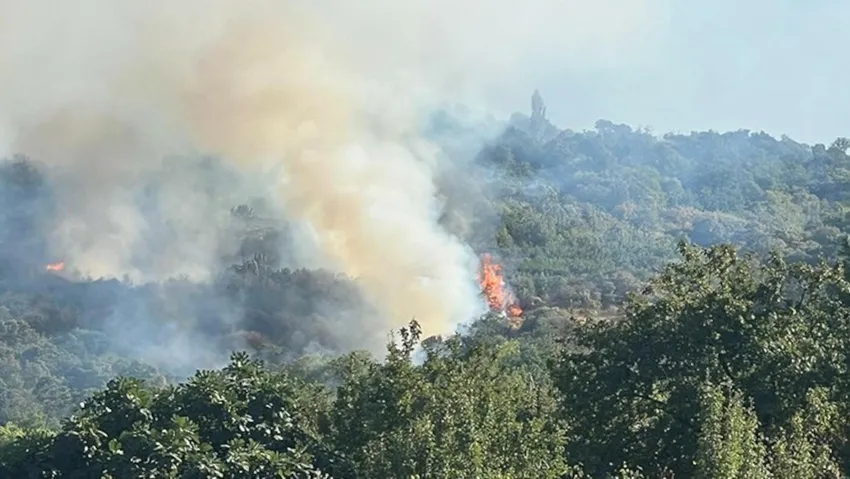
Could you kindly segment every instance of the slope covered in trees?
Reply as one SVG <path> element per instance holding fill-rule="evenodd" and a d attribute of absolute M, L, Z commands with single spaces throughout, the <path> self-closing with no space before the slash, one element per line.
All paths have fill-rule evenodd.
<path fill-rule="evenodd" d="M 415 322 L 398 332 L 381 359 L 351 348 L 364 340 L 338 331 L 349 315 L 369 316 L 370 308 L 349 279 L 319 270 L 286 269 L 287 225 L 270 221 L 261 205 L 235 205 L 229 221 L 240 242 L 235 254 L 223 255 L 215 280 L 202 284 L 186 280 L 140 286 L 113 280 L 82 281 L 43 271 L 50 258 L 41 228 L 53 212 L 51 189 L 35 159 L 10 159 L 0 167 L 1 234 L 0 269 L 0 477 L 543 477 L 842 477 L 850 468 L 850 274 L 845 273 L 850 141 L 839 139 L 827 148 L 745 131 L 658 135 L 601 120 L 589 131 L 560 130 L 548 121 L 542 97 L 534 95 L 531 116 L 517 115 L 475 155 L 470 184 L 446 186 L 447 204 L 466 210 L 443 216 L 445 226 L 500 261 L 525 313 L 519 329 L 495 313 L 473 320 L 462 336 L 421 339 Z M 215 358 L 173 356 L 174 350 L 209 351 L 248 349 L 218 367 L 190 374 L 191 363 L 215 364 Z M 454 119 L 446 115 L 433 124 L 431 134 L 445 144 L 461 135 Z M 116 335 L 116 316 L 133 318 L 131 335 Z M 122 340 L 133 335 L 150 337 L 159 350 Z M 203 348 L 180 348 L 191 341 Z"/>
<path fill-rule="evenodd" d="M 615 304 L 639 281 L 646 279 L 673 258 L 676 243 L 683 238 L 703 247 L 728 242 L 749 251 L 773 251 L 793 260 L 815 262 L 822 257 L 836 259 L 847 221 L 846 209 L 850 168 L 846 140 L 840 139 L 827 148 L 822 145 L 811 147 L 790 140 L 748 131 L 655 135 L 647 131 L 600 120 L 590 132 L 557 131 L 538 110 L 529 117 L 515 115 L 508 130 L 479 154 L 478 162 L 499 167 L 503 173 L 492 188 L 499 190 L 498 208 L 504 222 L 495 237 L 503 254 L 514 259 L 516 283 L 527 301 L 538 295 L 547 303 L 567 307 L 603 307 Z"/>

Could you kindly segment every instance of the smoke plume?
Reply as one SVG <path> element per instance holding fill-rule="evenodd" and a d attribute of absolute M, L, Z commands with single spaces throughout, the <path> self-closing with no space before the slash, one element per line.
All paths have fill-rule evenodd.
<path fill-rule="evenodd" d="M 470 1 L 456 8 L 446 2 L 372 0 L 368 2 L 182 0 L 178 1 L 86 0 L 71 2 L 0 0 L 0 154 L 24 153 L 49 166 L 60 204 L 49 239 L 53 254 L 83 274 L 148 281 L 180 276 L 201 280 L 211 277 L 225 227 L 221 218 L 237 200 L 250 196 L 272 196 L 289 219 L 305 227 L 302 265 L 330 267 L 357 279 L 368 298 L 380 307 L 391 328 L 416 317 L 426 334 L 443 332 L 485 310 L 475 280 L 477 260 L 468 247 L 438 225 L 442 213 L 434 179 L 444 167 L 434 146 L 421 138 L 417 121 L 423 108 L 447 97 L 468 100 L 478 81 L 517 68 L 517 59 L 533 53 L 537 46 L 522 44 L 529 26 L 556 12 L 565 13 L 561 29 L 583 25 L 588 17 L 600 19 L 601 37 L 635 31 L 617 2 L 532 2 L 521 10 L 501 4 L 498 17 L 483 17 L 493 2 Z M 611 46 L 585 55 L 574 39 L 597 40 L 596 32 L 576 28 L 560 50 L 573 62 L 597 58 Z M 230 172 L 207 177 L 179 159 L 203 155 L 222 157 Z M 482 20 L 474 29 L 469 21 Z"/>

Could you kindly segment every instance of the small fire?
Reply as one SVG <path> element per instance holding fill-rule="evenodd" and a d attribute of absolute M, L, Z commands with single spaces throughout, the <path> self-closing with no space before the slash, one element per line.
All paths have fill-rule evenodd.
<path fill-rule="evenodd" d="M 522 321 L 523 311 L 519 305 L 516 298 L 508 288 L 502 275 L 502 269 L 500 265 L 494 262 L 491 254 L 484 254 L 481 258 L 481 268 L 478 279 L 483 293 L 491 310 L 495 312 L 501 312 L 506 314 L 512 327 L 518 328 Z"/>
<path fill-rule="evenodd" d="M 64 261 L 59 261 L 61 262 L 51 263 L 47 265 L 46 266 L 46 270 L 52 272 L 56 272 L 63 271 L 65 267 L 65 265 Z"/>

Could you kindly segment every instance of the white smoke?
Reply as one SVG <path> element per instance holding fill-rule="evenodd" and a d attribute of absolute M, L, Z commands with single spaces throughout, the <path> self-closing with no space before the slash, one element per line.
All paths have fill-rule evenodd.
<path fill-rule="evenodd" d="M 469 248 L 438 225 L 440 210 L 434 178 L 441 167 L 436 150 L 418 135 L 418 113 L 443 100 L 455 99 L 486 104 L 505 92 L 494 84 L 517 85 L 524 68 L 537 68 L 545 56 L 581 65 L 603 64 L 614 58 L 628 58 L 619 49 L 650 33 L 651 2 L 575 1 L 486 2 L 482 1 L 268 1 L 184 0 L 180 1 L 82 0 L 70 2 L 0 0 L 0 136 L 6 153 L 22 152 L 48 164 L 59 188 L 61 215 L 51 238 L 55 253 L 84 274 L 151 280 L 181 275 L 204 280 L 217 254 L 224 223 L 218 219 L 240 197 L 273 184 L 277 201 L 289 217 L 312 230 L 315 244 L 302 246 L 304 264 L 329 266 L 356 278 L 393 328 L 416 317 L 427 334 L 448 332 L 458 323 L 484 311 L 475 280 L 478 261 Z M 220 155 L 237 173 L 231 178 L 197 181 L 192 170 L 176 167 L 169 155 L 201 154 Z M 157 189 L 155 214 L 140 207 L 139 196 L 153 180 L 166 186 Z"/>

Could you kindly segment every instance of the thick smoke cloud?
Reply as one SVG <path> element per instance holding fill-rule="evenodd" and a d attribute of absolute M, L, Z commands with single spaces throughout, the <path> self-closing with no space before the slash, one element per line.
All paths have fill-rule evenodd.
<path fill-rule="evenodd" d="M 302 226 L 301 264 L 333 268 L 354 278 L 394 327 L 415 317 L 429 334 L 449 332 L 455 324 L 483 311 L 475 280 L 477 260 L 468 246 L 440 226 L 441 206 L 435 180 L 447 167 L 437 149 L 419 135 L 419 114 L 447 99 L 485 106 L 506 93 L 494 84 L 516 85 L 517 74 L 538 64 L 544 48 L 553 48 L 569 62 L 588 65 L 622 56 L 617 48 L 648 32 L 643 2 L 446 2 L 372 0 L 364 2 L 182 0 L 178 1 L 84 0 L 73 2 L 0 0 L 0 154 L 25 153 L 50 166 L 60 206 L 49 240 L 54 253 L 87 276 L 126 277 L 140 282 L 182 276 L 200 280 L 210 277 L 221 248 L 226 210 L 248 196 L 272 196 L 288 218 Z M 175 158 L 211 155 L 222 157 L 230 173 L 204 177 Z"/>

